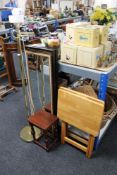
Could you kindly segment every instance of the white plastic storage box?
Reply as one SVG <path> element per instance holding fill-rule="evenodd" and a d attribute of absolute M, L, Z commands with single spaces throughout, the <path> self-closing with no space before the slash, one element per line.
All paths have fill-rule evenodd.
<path fill-rule="evenodd" d="M 78 47 L 77 58 L 77 65 L 83 66 L 85 67 L 94 68 L 98 67 L 98 64 L 100 60 L 103 56 L 103 50 L 104 46 L 102 45 L 98 46 L 100 47 L 94 48 L 89 48 L 81 46 Z"/>
<path fill-rule="evenodd" d="M 98 47 L 99 45 L 99 39 L 100 31 L 99 27 L 96 27 L 92 25 L 78 26 L 72 25 L 68 24 L 70 25 L 67 25 L 66 30 L 66 36 L 69 42 L 75 45 L 83 46 L 88 47 L 95 48 L 93 47 Z"/>
<path fill-rule="evenodd" d="M 76 64 L 77 53 L 78 47 L 70 44 L 67 44 L 61 43 L 61 61 L 67 63 L 72 64 Z"/>

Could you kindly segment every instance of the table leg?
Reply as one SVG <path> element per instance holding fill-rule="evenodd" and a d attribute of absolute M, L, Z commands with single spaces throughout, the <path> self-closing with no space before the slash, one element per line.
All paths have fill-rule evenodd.
<path fill-rule="evenodd" d="M 49 147 L 48 138 L 48 130 L 46 131 L 44 131 L 45 143 L 46 150 L 49 151 Z"/>
<path fill-rule="evenodd" d="M 66 137 L 67 133 L 67 124 L 66 123 L 62 121 L 61 124 L 61 143 L 64 144 L 65 142 L 64 138 Z"/>
<path fill-rule="evenodd" d="M 89 140 L 87 151 L 86 156 L 88 157 L 86 158 L 91 158 L 94 146 L 95 137 L 90 135 Z"/>

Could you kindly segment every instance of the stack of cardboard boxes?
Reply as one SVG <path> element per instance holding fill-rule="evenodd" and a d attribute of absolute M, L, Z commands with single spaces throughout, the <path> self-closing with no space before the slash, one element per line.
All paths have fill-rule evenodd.
<path fill-rule="evenodd" d="M 61 61 L 66 63 L 83 66 L 86 67 L 95 68 L 100 67 L 105 60 L 109 59 L 111 52 L 112 43 L 108 41 L 107 40 L 108 30 L 106 26 L 91 25 L 90 23 L 74 23 L 72 24 L 67 24 L 66 29 L 66 38 L 67 38 L 66 42 L 61 44 Z"/>

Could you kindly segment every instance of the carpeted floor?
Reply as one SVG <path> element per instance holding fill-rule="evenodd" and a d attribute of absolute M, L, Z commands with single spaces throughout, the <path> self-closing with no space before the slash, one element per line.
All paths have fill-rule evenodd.
<path fill-rule="evenodd" d="M 13 93 L 9 95 L 5 98 L 4 102 L 0 102 L 0 175 L 116 175 L 117 173 L 117 119 L 114 120 L 103 139 L 101 143 L 97 152 L 93 155 L 92 159 L 88 160 L 85 156 L 86 155 L 73 147 L 67 144 L 63 145 L 59 145 L 56 149 L 48 153 L 36 145 L 32 143 L 26 143 L 21 140 L 19 136 L 20 130 L 27 124 L 25 115 L 24 102 L 21 88 L 19 88 L 17 93 Z M 36 105 L 39 106 L 38 102 L 36 98 L 37 96 L 37 92 L 35 89 L 34 96 Z M 47 92 L 50 90 L 46 83 Z M 34 83 L 35 85 L 35 80 Z"/>

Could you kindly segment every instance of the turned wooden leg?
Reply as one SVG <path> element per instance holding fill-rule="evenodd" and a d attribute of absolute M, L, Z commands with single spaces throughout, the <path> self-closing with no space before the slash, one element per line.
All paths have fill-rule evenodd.
<path fill-rule="evenodd" d="M 86 154 L 87 158 L 91 158 L 94 146 L 95 137 L 90 135 L 88 144 L 87 153 Z"/>
<path fill-rule="evenodd" d="M 35 132 L 34 128 L 32 124 L 30 124 L 31 130 L 32 135 L 34 140 L 36 140 L 35 136 Z"/>
<path fill-rule="evenodd" d="M 47 151 L 49 151 L 49 142 L 48 138 L 49 140 L 48 135 L 48 131 L 46 131 L 48 130 L 44 131 L 45 143 L 46 152 Z"/>
<path fill-rule="evenodd" d="M 64 144 L 65 142 L 64 138 L 66 137 L 67 133 L 67 124 L 66 123 L 62 121 L 61 124 L 61 143 Z"/>
<path fill-rule="evenodd" d="M 55 124 L 55 139 L 58 140 L 58 120 Z"/>

